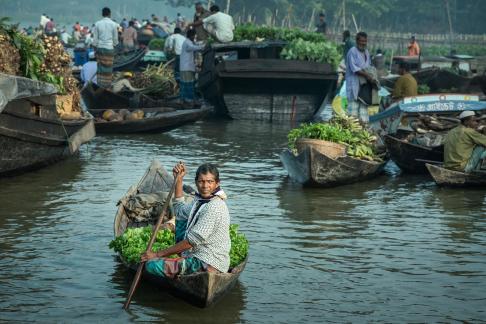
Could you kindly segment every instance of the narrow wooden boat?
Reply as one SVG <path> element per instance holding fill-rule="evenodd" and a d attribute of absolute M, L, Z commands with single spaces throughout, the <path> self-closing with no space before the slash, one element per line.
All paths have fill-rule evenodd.
<path fill-rule="evenodd" d="M 84 113 L 78 118 L 74 120 L 63 120 L 56 110 L 56 90 L 52 85 L 24 78 L 0 74 L 0 97 L 6 100 L 0 100 L 0 176 L 8 176 L 39 168 L 76 154 L 81 144 L 85 143 L 95 136 L 93 117 L 88 113 Z"/>
<path fill-rule="evenodd" d="M 120 52 L 115 55 L 113 66 L 113 71 L 131 71 L 135 69 L 144 56 L 146 51 L 144 48 L 140 48 L 129 52 Z"/>
<path fill-rule="evenodd" d="M 440 186 L 463 187 L 486 186 L 486 171 L 475 171 L 470 173 L 466 173 L 447 169 L 440 166 L 429 164 L 425 164 L 428 170 L 436 183 Z"/>
<path fill-rule="evenodd" d="M 181 104 L 173 99 L 177 98 L 169 98 L 162 100 L 155 100 L 150 97 L 143 95 L 137 99 L 133 97 L 133 93 L 115 93 L 105 88 L 100 87 L 92 83 L 88 83 L 81 91 L 81 95 L 84 103 L 89 111 L 96 114 L 96 110 L 117 109 L 136 109 L 143 108 L 166 107 L 181 109 L 185 108 Z"/>
<path fill-rule="evenodd" d="M 375 177 L 383 171 L 386 162 L 367 161 L 354 158 L 348 156 L 340 157 L 334 159 L 326 155 L 311 147 L 306 147 L 301 154 L 296 155 L 287 149 L 280 154 L 280 158 L 284 167 L 289 174 L 290 178 L 306 186 L 331 187 L 348 184 L 365 180 Z"/>
<path fill-rule="evenodd" d="M 101 134 L 106 133 L 126 133 L 159 132 L 163 132 L 171 130 L 186 124 L 194 122 L 202 118 L 212 110 L 208 107 L 200 107 L 202 108 L 195 109 L 177 110 L 173 108 L 142 108 L 145 115 L 144 119 L 134 120 L 106 121 L 101 118 L 99 118 L 105 110 L 89 110 L 96 118 L 95 123 L 96 131 Z M 118 112 L 118 110 L 113 111 Z"/>
<path fill-rule="evenodd" d="M 152 275 L 144 272 L 142 278 L 147 279 L 153 283 L 162 287 L 172 294 L 184 300 L 189 303 L 199 307 L 206 307 L 216 302 L 224 296 L 236 283 L 239 276 L 244 269 L 246 264 L 246 260 L 239 265 L 233 268 L 227 273 L 200 272 L 188 275 L 180 276 L 176 279 L 164 278 Z M 162 167 L 158 161 L 153 161 L 145 174 L 137 185 L 131 187 L 121 201 L 137 193 L 153 193 L 163 191 L 169 191 L 173 181 L 173 177 Z M 128 227 L 132 227 L 147 226 L 143 224 L 132 223 L 126 214 L 122 203 L 120 203 L 115 217 L 114 226 L 114 233 L 115 237 L 122 235 Z M 130 265 L 120 256 L 119 256 L 124 265 L 131 270 L 136 271 L 139 265 Z M 184 189 L 188 194 L 192 191 L 190 187 L 185 187 Z"/>
<path fill-rule="evenodd" d="M 410 173 L 427 173 L 427 169 L 425 165 L 426 162 L 435 162 L 439 163 L 443 162 L 443 145 L 436 147 L 428 147 L 407 142 L 399 138 L 395 135 L 385 135 L 384 140 L 387 151 L 389 154 L 391 159 L 403 170 Z"/>

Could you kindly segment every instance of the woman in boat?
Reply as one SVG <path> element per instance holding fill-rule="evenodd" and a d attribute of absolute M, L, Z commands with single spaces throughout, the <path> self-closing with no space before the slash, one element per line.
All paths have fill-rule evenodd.
<path fill-rule="evenodd" d="M 180 163 L 173 168 L 174 179 L 178 179 L 175 188 L 175 197 L 173 205 L 176 217 L 175 231 L 176 235 L 176 244 L 164 250 L 157 252 L 147 252 L 141 256 L 141 260 L 146 262 L 146 271 L 155 275 L 172 278 L 179 275 L 185 275 L 196 272 L 204 271 L 224 273 L 228 271 L 230 262 L 229 252 L 231 245 L 229 234 L 230 217 L 226 202 L 226 194 L 220 189 L 219 170 L 212 164 L 203 164 L 197 169 L 195 181 L 198 192 L 192 202 L 186 204 L 184 200 L 183 187 L 183 181 L 186 171 L 184 164 Z M 166 258 L 174 254 L 180 254 L 178 258 Z"/>

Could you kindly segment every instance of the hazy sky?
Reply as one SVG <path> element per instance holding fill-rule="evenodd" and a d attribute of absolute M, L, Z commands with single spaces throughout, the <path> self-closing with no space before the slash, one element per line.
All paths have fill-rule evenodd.
<path fill-rule="evenodd" d="M 13 22 L 21 22 L 22 25 L 37 25 L 41 14 L 45 13 L 54 19 L 58 25 L 69 25 L 79 20 L 82 24 L 91 24 L 101 18 L 101 9 L 105 6 L 112 8 L 112 17 L 117 20 L 125 17 L 129 18 L 133 16 L 139 19 L 149 18 L 152 13 L 157 14 L 161 19 L 165 14 L 171 19 L 175 19 L 177 12 L 181 12 L 186 17 L 192 19 L 193 12 L 193 8 L 175 8 L 165 5 L 163 1 L 147 0 L 0 0 L 0 17 L 9 16 Z"/>

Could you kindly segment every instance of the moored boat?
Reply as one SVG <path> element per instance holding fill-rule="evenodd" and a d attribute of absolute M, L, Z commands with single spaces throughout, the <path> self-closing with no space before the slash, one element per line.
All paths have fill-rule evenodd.
<path fill-rule="evenodd" d="M 131 71 L 135 69 L 139 63 L 143 58 L 146 52 L 146 48 L 141 48 L 128 52 L 124 52 L 122 51 L 117 53 L 114 58 L 113 67 L 113 71 Z"/>
<path fill-rule="evenodd" d="M 375 177 L 383 171 L 386 161 L 379 162 L 362 160 L 348 156 L 333 158 L 312 147 L 306 147 L 300 154 L 296 155 L 288 149 L 285 149 L 280 155 L 281 162 L 288 173 L 290 178 L 306 186 L 331 187 L 348 184 L 365 180 Z"/>
<path fill-rule="evenodd" d="M 88 113 L 80 112 L 78 117 L 71 119 L 63 119 L 56 109 L 56 89 L 53 85 L 29 79 L 4 74 L 0 74 L 1 83 L 0 90 L 0 146 L 2 150 L 0 158 L 0 176 L 17 174 L 26 171 L 42 167 L 77 153 L 81 144 L 85 143 L 95 136 L 93 117 Z"/>
<path fill-rule="evenodd" d="M 395 135 L 385 135 L 384 140 L 387 151 L 389 154 L 391 159 L 403 170 L 410 173 L 428 173 L 425 164 L 427 162 L 432 162 L 439 163 L 443 161 L 443 145 L 432 147 L 411 143 L 403 139 L 399 138 Z"/>
<path fill-rule="evenodd" d="M 462 187 L 486 186 L 486 171 L 475 171 L 470 173 L 466 173 L 447 169 L 437 165 L 425 164 L 430 174 L 433 178 L 436 183 L 441 186 Z"/>
<path fill-rule="evenodd" d="M 89 110 L 96 117 L 95 121 L 95 125 L 97 133 L 131 133 L 154 132 L 163 132 L 171 130 L 183 125 L 194 122 L 202 118 L 212 110 L 208 107 L 203 106 L 203 107 L 196 109 L 189 109 L 177 110 L 173 108 L 140 108 L 144 113 L 143 119 L 111 121 L 106 121 L 100 117 L 105 110 Z M 116 112 L 119 110 L 113 110 Z"/>
<path fill-rule="evenodd" d="M 206 272 L 201 272 L 180 276 L 174 279 L 160 277 L 144 272 L 142 277 L 164 288 L 174 295 L 184 300 L 189 303 L 199 307 L 206 307 L 216 302 L 224 296 L 236 283 L 239 276 L 244 269 L 246 264 L 246 260 L 226 273 Z M 170 191 L 173 181 L 173 177 L 162 167 L 158 161 L 153 161 L 143 177 L 136 186 L 132 186 L 121 200 L 115 217 L 114 226 L 114 234 L 116 238 L 121 235 L 130 227 L 144 226 L 148 224 L 133 223 L 127 215 L 123 205 L 123 201 L 138 193 L 154 193 L 164 191 Z M 119 256 L 124 265 L 135 272 L 139 266 L 129 264 L 120 256 Z M 183 189 L 189 194 L 193 191 L 186 187 Z"/>
<path fill-rule="evenodd" d="M 279 55 L 286 43 L 281 41 L 274 41 L 256 42 L 244 41 L 221 44 L 214 44 L 203 53 L 203 66 L 199 78 L 198 85 L 206 100 L 214 105 L 217 114 L 228 116 L 234 119 L 255 120 L 260 120 L 272 122 L 295 121 L 309 121 L 318 110 L 325 98 L 332 96 L 335 89 L 337 78 L 337 73 L 329 64 L 306 61 L 288 60 L 280 59 Z"/>

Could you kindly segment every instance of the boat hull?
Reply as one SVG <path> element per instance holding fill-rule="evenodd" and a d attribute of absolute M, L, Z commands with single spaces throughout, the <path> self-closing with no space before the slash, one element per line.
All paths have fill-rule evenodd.
<path fill-rule="evenodd" d="M 384 142 L 391 159 L 403 170 L 409 173 L 416 173 L 423 174 L 428 172 L 425 164 L 426 162 L 441 163 L 443 162 L 443 146 L 432 148 L 427 147 L 406 142 L 392 135 L 385 135 Z"/>
<path fill-rule="evenodd" d="M 290 150 L 286 149 L 280 154 L 280 158 L 284 167 L 287 171 L 290 178 L 300 183 L 305 186 L 332 187 L 362 181 L 376 177 L 383 171 L 386 162 L 365 161 L 346 156 L 333 159 L 309 146 L 301 153 L 296 156 Z"/>
<path fill-rule="evenodd" d="M 445 168 L 429 164 L 425 164 L 428 170 L 436 183 L 440 186 L 461 187 L 486 187 L 486 172 L 484 171 L 470 173 L 466 173 L 450 170 Z"/>
<path fill-rule="evenodd" d="M 63 121 L 26 115 L 20 113 L 16 113 L 12 107 L 7 107 L 0 115 L 0 149 L 2 153 L 0 159 L 0 176 L 10 176 L 43 167 L 73 155 L 77 154 L 80 145 L 90 140 L 95 134 L 93 119 L 92 117 L 75 121 Z"/>

